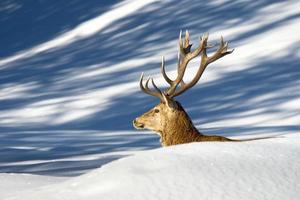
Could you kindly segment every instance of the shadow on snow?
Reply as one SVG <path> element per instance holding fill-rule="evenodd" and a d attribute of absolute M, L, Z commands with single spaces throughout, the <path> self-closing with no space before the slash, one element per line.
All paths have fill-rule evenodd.
<path fill-rule="evenodd" d="M 105 70 L 116 64 L 125 62 L 133 58 L 144 60 L 167 48 L 168 43 L 178 37 L 178 30 L 187 28 L 193 33 L 209 32 L 217 26 L 222 28 L 238 26 L 251 20 L 258 11 L 277 2 L 265 0 L 253 3 L 238 1 L 232 1 L 222 5 L 217 5 L 204 1 L 157 2 L 118 21 L 103 31 L 91 37 L 79 40 L 61 48 L 53 49 L 28 58 L 9 63 L 2 67 L 0 74 L 0 90 L 15 85 L 34 85 L 25 95 L 0 100 L 2 114 L 12 109 L 17 110 L 38 102 L 60 98 L 59 107 L 72 101 L 64 98 L 94 91 L 100 91 L 108 87 L 121 85 L 137 80 L 141 72 L 155 69 L 158 74 L 159 59 L 155 62 L 146 62 L 135 67 L 125 67 L 120 70 L 79 79 L 69 79 L 98 68 Z M 127 95 L 125 91 L 119 91 L 124 95 L 115 95 L 105 107 L 97 111 L 98 104 L 94 113 L 79 119 L 58 124 L 36 123 L 19 124 L 9 123 L 1 126 L 0 172 L 28 173 L 58 175 L 77 175 L 88 169 L 94 168 L 126 155 L 120 154 L 104 155 L 113 152 L 157 148 L 159 144 L 157 136 L 128 132 L 133 130 L 131 121 L 157 103 L 157 99 L 148 97 L 138 90 L 138 83 L 136 90 Z M 254 127 L 222 127 L 201 129 L 201 125 L 226 119 L 234 120 L 244 116 L 272 113 L 276 115 L 282 112 L 277 106 L 289 100 L 300 98 L 300 92 L 293 89 L 296 81 L 300 80 L 300 74 L 297 56 L 293 53 L 300 47 L 296 45 L 284 50 L 288 52 L 280 57 L 255 60 L 252 66 L 242 71 L 226 72 L 216 81 L 205 84 L 200 83 L 188 94 L 178 98 L 196 123 L 204 133 L 216 133 L 231 136 L 263 133 L 271 133 L 275 130 L 285 133 L 299 131 L 300 125 L 282 126 L 267 126 L 260 124 Z M 47 9 L 45 3 L 29 9 L 28 5 L 23 5 L 17 13 L 13 13 L 6 19 L 2 19 L 8 28 L 0 34 L 13 33 L 6 42 L 7 48 L 0 56 L 5 56 L 48 40 L 62 31 L 72 28 L 80 23 L 97 15 L 112 6 L 115 1 L 109 1 L 104 4 L 97 1 L 79 2 L 73 1 L 62 6 L 58 3 L 51 3 Z M 263 33 L 299 17 L 299 15 L 293 15 L 274 23 L 261 27 L 257 30 L 233 36 L 230 40 L 231 44 L 237 44 L 255 35 Z M 15 21 L 24 15 L 28 26 L 19 26 Z M 14 25 L 30 38 L 24 41 L 19 31 L 11 31 Z M 273 93 L 277 95 L 254 102 L 260 96 Z M 283 118 L 299 115 L 299 108 L 296 109 Z M 31 16 L 41 17 L 39 23 L 33 23 Z M 75 156 L 91 156 L 91 160 L 85 161 Z M 61 116 L 56 114 L 49 117 L 49 122 Z M 67 16 L 66 20 L 56 20 L 62 16 Z M 35 28 L 43 31 L 36 35 Z M 173 61 L 166 65 L 176 65 Z M 255 111 L 252 115 L 247 111 Z M 4 114 L 0 120 L 5 120 Z M 45 24 L 50 26 L 43 29 Z M 29 14 L 30 9 L 35 10 Z M 55 15 L 54 19 L 49 17 Z M 114 131 L 111 135 L 107 134 Z"/>

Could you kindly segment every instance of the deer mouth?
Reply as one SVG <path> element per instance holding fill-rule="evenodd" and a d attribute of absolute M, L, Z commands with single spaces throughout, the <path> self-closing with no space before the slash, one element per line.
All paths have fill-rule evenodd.
<path fill-rule="evenodd" d="M 144 124 L 140 123 L 138 123 L 135 119 L 133 122 L 133 126 L 137 129 L 144 129 Z"/>

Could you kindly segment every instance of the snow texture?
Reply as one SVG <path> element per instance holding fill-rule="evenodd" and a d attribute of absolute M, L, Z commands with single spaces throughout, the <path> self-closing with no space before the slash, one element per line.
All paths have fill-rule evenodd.
<path fill-rule="evenodd" d="M 205 199 L 228 200 L 237 199 L 254 200 L 259 199 L 270 200 L 297 199 L 300 194 L 300 142 L 299 137 L 277 138 L 247 142 L 233 143 L 195 143 L 138 153 L 134 156 L 116 161 L 78 177 L 73 178 L 57 184 L 33 188 L 17 195 L 12 196 L 6 199 L 42 199 L 47 200 L 74 199 L 87 199 L 91 200 L 102 199 L 112 200 L 125 199 L 179 199 Z"/>

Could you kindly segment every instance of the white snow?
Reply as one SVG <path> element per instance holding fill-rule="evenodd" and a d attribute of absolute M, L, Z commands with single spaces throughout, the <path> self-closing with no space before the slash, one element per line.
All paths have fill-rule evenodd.
<path fill-rule="evenodd" d="M 87 199 L 91 200 L 102 199 L 112 200 L 125 199 L 194 199 L 213 199 L 224 200 L 241 199 L 250 200 L 263 199 L 268 200 L 297 199 L 300 194 L 300 164 L 299 160 L 300 154 L 300 143 L 299 136 L 291 136 L 247 142 L 233 143 L 195 143 L 137 153 L 136 155 L 113 162 L 79 177 L 71 178 L 60 183 L 52 184 L 47 182 L 49 177 L 41 177 L 48 185 L 44 186 L 34 185 L 26 189 L 22 188 L 24 191 L 13 194 L 6 199 L 41 199 L 45 200 L 74 199 Z M 25 179 L 21 181 L 29 182 L 34 182 L 35 175 L 31 181 Z M 6 194 L 2 188 L 0 194 Z"/>
<path fill-rule="evenodd" d="M 13 196 L 20 196 L 16 199 L 23 199 L 20 195 L 22 192 L 27 191 L 33 190 L 37 188 L 52 185 L 54 185 L 58 183 L 66 180 L 66 178 L 45 176 L 41 177 L 36 175 L 24 174 L 0 174 L 0 186 L 1 184 L 0 191 L 0 198 L 2 199 L 6 199 L 13 194 Z"/>
<path fill-rule="evenodd" d="M 75 200 L 152 199 L 273 200 L 298 199 L 300 195 L 300 75 L 299 71 L 300 47 L 300 2 L 294 1 L 208 1 L 189 0 L 185 1 L 127 0 L 114 4 L 105 12 L 47 40 L 0 59 L 0 200 Z M 222 34 L 230 47 L 235 49 L 234 53 L 221 59 L 208 68 L 198 84 L 188 93 L 179 98 L 199 129 L 205 133 L 224 135 L 238 139 L 274 136 L 274 138 L 237 143 L 194 143 L 159 149 L 159 138 L 149 131 L 133 131 L 131 120 L 146 111 L 158 102 L 139 91 L 138 80 L 142 71 L 153 77 L 159 86 L 166 86 L 159 73 L 160 57 L 165 55 L 168 74 L 173 78 L 176 74 L 177 38 L 180 29 L 190 29 L 192 41 L 196 45 L 198 36 L 206 32 L 210 32 L 209 41 L 216 44 Z M 186 82 L 192 78 L 197 66 L 196 60 L 190 66 L 185 77 Z M 23 8 L 20 3 L 18 11 Z"/>

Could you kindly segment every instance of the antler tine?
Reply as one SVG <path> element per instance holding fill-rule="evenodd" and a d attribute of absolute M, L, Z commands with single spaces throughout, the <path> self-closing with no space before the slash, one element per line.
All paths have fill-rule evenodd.
<path fill-rule="evenodd" d="M 189 38 L 190 36 L 188 30 L 186 30 L 185 35 L 185 48 L 187 48 L 189 44 L 189 40 L 190 42 Z"/>
<path fill-rule="evenodd" d="M 154 87 L 157 91 L 155 92 L 150 90 L 149 86 L 148 86 L 150 78 L 148 78 L 146 82 L 145 87 L 144 87 L 143 83 L 144 73 L 142 73 L 140 80 L 140 84 L 139 84 L 141 89 L 143 92 L 152 96 L 158 97 L 162 102 L 163 100 L 162 93 L 154 83 L 153 79 L 151 79 L 152 81 L 152 83 Z"/>
<path fill-rule="evenodd" d="M 161 91 L 156 85 L 154 82 L 153 78 L 151 78 L 151 80 L 152 84 L 158 93 L 162 96 L 162 92 Z"/>
<path fill-rule="evenodd" d="M 139 83 L 140 87 L 140 88 L 144 93 L 149 94 L 149 93 L 145 88 L 143 84 L 144 73 L 142 73 L 140 79 Z M 151 93 L 151 95 L 152 95 L 152 94 Z"/>
<path fill-rule="evenodd" d="M 207 45 L 208 35 L 204 35 L 206 36 L 203 36 L 202 45 L 204 45 L 204 47 L 201 58 L 201 62 L 198 70 L 195 77 L 194 77 L 190 83 L 186 84 L 182 84 L 182 87 L 177 91 L 172 94 L 171 97 L 173 97 L 177 96 L 181 94 L 187 90 L 192 87 L 198 82 L 207 66 L 207 65 L 228 54 L 232 53 L 234 49 L 230 51 L 227 51 L 228 46 L 228 42 L 224 43 L 223 38 L 222 36 L 221 39 L 220 45 L 217 51 L 210 57 L 207 56 L 206 49 L 208 48 Z"/>
<path fill-rule="evenodd" d="M 205 49 L 207 40 L 208 39 L 208 35 L 203 35 L 202 39 L 201 39 L 199 47 L 194 50 L 195 51 L 190 52 L 190 48 L 191 46 L 190 44 L 186 43 L 189 50 L 185 49 L 182 43 L 182 39 L 181 37 L 182 31 L 180 31 L 179 38 L 179 46 L 181 54 L 180 53 L 178 61 L 177 78 L 173 81 L 171 82 L 170 87 L 165 93 L 166 94 L 171 97 L 175 95 L 174 94 L 179 83 L 181 83 L 181 85 L 185 85 L 184 81 L 183 83 L 183 78 L 187 65 L 189 62 L 191 60 L 196 57 Z M 189 42 L 189 34 L 187 30 L 185 37 L 187 43 L 188 42 Z"/>
<path fill-rule="evenodd" d="M 179 36 L 179 46 L 181 54 L 184 55 L 190 52 L 192 44 L 189 43 L 190 39 L 190 36 L 188 30 L 186 30 L 184 38 L 184 42 L 183 43 L 182 35 L 182 31 L 181 29 Z"/>
<path fill-rule="evenodd" d="M 184 47 L 185 53 L 189 53 L 191 50 L 192 43 L 191 45 L 190 42 L 190 35 L 188 31 L 189 30 L 186 30 L 185 35 L 185 42 Z"/>
<path fill-rule="evenodd" d="M 182 30 L 180 30 L 179 37 L 179 50 L 182 55 L 186 54 L 185 53 L 184 46 L 183 45 L 182 34 Z"/>
<path fill-rule="evenodd" d="M 165 69 L 165 65 L 164 56 L 162 56 L 162 60 L 161 63 L 162 61 L 161 66 L 161 72 L 164 78 L 169 85 L 172 85 L 172 81 L 167 75 Z"/>
<path fill-rule="evenodd" d="M 146 81 L 145 88 L 146 90 L 151 91 L 149 87 L 150 76 Z"/>
<path fill-rule="evenodd" d="M 224 44 L 223 36 L 221 36 L 221 40 L 220 45 L 216 52 L 210 57 L 208 59 L 208 63 L 211 63 L 217 60 L 222 57 L 231 53 L 235 50 L 233 49 L 229 51 L 227 50 L 228 48 L 228 42 L 225 42 Z"/>

